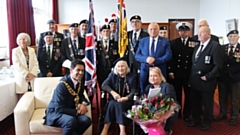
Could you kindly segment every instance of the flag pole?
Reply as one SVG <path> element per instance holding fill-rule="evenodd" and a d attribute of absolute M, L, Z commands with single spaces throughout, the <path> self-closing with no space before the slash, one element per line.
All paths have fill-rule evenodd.
<path fill-rule="evenodd" d="M 121 52 L 122 52 L 123 37 L 122 32 L 123 31 L 122 24 L 122 12 L 123 0 L 118 0 L 120 1 L 120 5 L 119 10 L 120 11 L 119 16 L 120 14 L 119 21 L 119 48 L 118 48 L 120 53 Z M 121 55 L 120 57 L 122 57 Z"/>

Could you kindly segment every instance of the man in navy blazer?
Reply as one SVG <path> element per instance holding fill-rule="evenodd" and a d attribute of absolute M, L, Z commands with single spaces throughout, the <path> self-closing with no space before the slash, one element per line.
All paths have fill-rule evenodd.
<path fill-rule="evenodd" d="M 87 129 L 91 124 L 91 120 L 88 116 L 84 115 L 86 114 L 88 110 L 86 106 L 90 104 L 89 103 L 85 97 L 83 93 L 84 93 L 84 79 L 85 63 L 78 59 L 71 61 L 70 75 L 65 75 L 61 80 L 57 87 L 54 91 L 52 98 L 46 110 L 46 114 L 45 118 L 44 125 L 59 127 L 63 128 L 62 135 L 82 135 Z"/>
<path fill-rule="evenodd" d="M 232 107 L 231 112 L 231 116 L 230 120 L 229 125 L 233 126 L 237 125 L 238 121 L 239 113 L 239 100 L 240 80 L 240 45 L 238 42 L 239 39 L 238 30 L 231 30 L 227 35 L 229 42 L 229 43 L 222 46 L 221 45 L 221 50 L 223 53 L 223 62 L 224 62 L 220 77 L 218 79 L 219 100 L 220 108 L 220 112 L 219 116 L 214 119 L 218 121 L 228 118 L 227 117 L 227 115 L 228 97 L 230 94 Z"/>
<path fill-rule="evenodd" d="M 214 93 L 217 83 L 217 78 L 220 74 L 220 70 L 222 66 L 222 61 L 221 54 L 219 50 L 220 49 L 220 45 L 215 41 L 211 38 L 210 32 L 210 28 L 206 26 L 199 28 L 198 35 L 201 43 L 195 47 L 192 57 L 192 65 L 191 72 L 189 80 L 189 83 L 191 88 L 191 92 L 192 114 L 192 121 L 188 123 L 188 127 L 193 127 L 202 122 L 202 125 L 200 126 L 200 130 L 207 130 L 209 129 L 212 122 L 213 117 L 213 113 Z M 204 108 L 203 123 L 202 120 L 201 115 L 200 113 L 202 109 L 202 107 Z"/>
<path fill-rule="evenodd" d="M 136 60 L 140 62 L 141 63 L 140 72 L 140 84 L 141 94 L 144 94 L 144 91 L 146 86 L 148 82 L 149 67 L 151 67 L 156 66 L 160 68 L 165 78 L 167 77 L 167 67 L 166 63 L 171 60 L 172 56 L 172 53 L 169 40 L 165 38 L 159 36 L 159 27 L 157 23 L 151 22 L 148 27 L 148 32 L 150 36 L 146 37 L 141 39 L 139 43 L 139 47 L 137 51 L 135 56 Z"/>

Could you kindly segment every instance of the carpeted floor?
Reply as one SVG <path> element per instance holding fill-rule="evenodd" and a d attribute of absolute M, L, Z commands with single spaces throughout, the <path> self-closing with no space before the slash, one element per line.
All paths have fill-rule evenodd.
<path fill-rule="evenodd" d="M 207 131 L 201 131 L 200 132 L 199 127 L 192 127 L 194 128 L 187 127 L 187 126 L 183 119 L 179 118 L 172 128 L 173 132 L 173 135 L 240 135 L 240 120 L 239 123 L 235 126 L 230 126 L 228 125 L 229 119 L 229 113 L 228 116 L 228 120 L 226 120 L 219 122 L 213 122 L 210 129 Z M 0 122 L 0 135 L 15 135 L 14 126 L 14 120 L 13 115 L 11 115 L 4 120 Z M 93 135 L 95 135 L 97 134 L 98 116 L 97 109 L 96 109 L 92 111 L 93 125 Z M 119 130 L 118 126 L 114 126 L 112 130 L 109 133 L 109 135 L 115 135 L 119 134 Z M 214 107 L 214 113 L 215 117 L 219 112 L 218 111 L 219 108 L 217 104 L 215 104 Z M 127 135 L 132 135 L 132 131 L 131 127 L 127 127 Z M 96 106 L 96 104 L 94 101 L 94 105 Z"/>

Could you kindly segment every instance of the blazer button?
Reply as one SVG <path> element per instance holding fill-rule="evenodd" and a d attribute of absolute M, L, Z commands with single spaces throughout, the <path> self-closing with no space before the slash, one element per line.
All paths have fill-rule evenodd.
<path fill-rule="evenodd" d="M 227 64 L 227 68 L 228 67 L 231 65 Z"/>
<path fill-rule="evenodd" d="M 178 69 L 180 66 L 181 65 L 177 65 Z"/>
<path fill-rule="evenodd" d="M 188 61 L 185 62 L 188 63 Z"/>
<path fill-rule="evenodd" d="M 180 59 L 178 59 L 178 62 L 180 62 Z"/>
<path fill-rule="evenodd" d="M 180 57 L 181 57 L 181 54 L 177 55 Z"/>

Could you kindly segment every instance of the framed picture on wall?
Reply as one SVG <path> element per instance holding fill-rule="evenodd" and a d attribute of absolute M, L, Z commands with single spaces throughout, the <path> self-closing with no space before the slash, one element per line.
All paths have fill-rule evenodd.
<path fill-rule="evenodd" d="M 230 32 L 232 30 L 237 30 L 237 20 L 235 19 L 228 19 L 230 20 L 226 20 L 226 33 Z"/>

